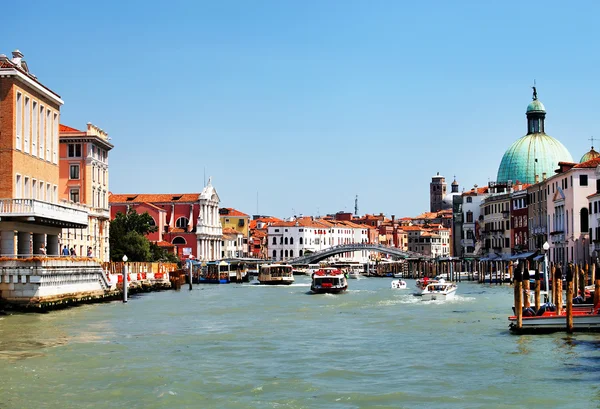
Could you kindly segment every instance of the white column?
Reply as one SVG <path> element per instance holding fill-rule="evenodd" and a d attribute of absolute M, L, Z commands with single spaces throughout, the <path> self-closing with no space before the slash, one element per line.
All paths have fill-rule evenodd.
<path fill-rule="evenodd" d="M 15 232 L 12 230 L 5 230 L 0 232 L 0 256 L 6 256 L 11 257 L 15 255 Z"/>

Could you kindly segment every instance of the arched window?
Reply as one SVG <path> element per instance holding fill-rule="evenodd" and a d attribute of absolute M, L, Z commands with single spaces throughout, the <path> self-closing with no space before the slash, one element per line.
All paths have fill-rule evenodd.
<path fill-rule="evenodd" d="M 280 245 L 284 244 L 283 243 L 283 237 L 280 237 Z"/>
<path fill-rule="evenodd" d="M 151 217 L 151 219 L 148 224 L 151 226 L 156 226 L 156 222 L 155 222 L 154 218 Z"/>
<path fill-rule="evenodd" d="M 589 229 L 589 215 L 587 207 L 582 207 L 580 213 L 580 224 L 581 228 L 580 229 L 581 233 L 587 233 Z"/>
<path fill-rule="evenodd" d="M 303 237 L 300 237 L 299 242 L 300 245 L 304 244 L 303 243 Z"/>
<path fill-rule="evenodd" d="M 284 240 L 285 244 L 286 246 L 288 243 L 288 239 L 286 236 Z"/>
<path fill-rule="evenodd" d="M 277 257 L 277 253 L 276 250 L 273 250 L 273 258 L 275 259 Z"/>
<path fill-rule="evenodd" d="M 273 243 L 271 244 L 276 245 L 277 244 L 276 239 L 276 237 L 273 237 Z"/>
<path fill-rule="evenodd" d="M 179 237 L 175 237 L 172 241 L 172 245 L 173 244 L 177 245 L 186 244 L 186 240 L 182 237 L 178 236 Z"/>
<path fill-rule="evenodd" d="M 293 250 L 290 250 L 290 257 L 291 257 L 295 256 L 293 254 Z"/>
<path fill-rule="evenodd" d="M 291 237 L 290 240 L 290 245 L 293 245 L 294 243 L 293 237 Z"/>
<path fill-rule="evenodd" d="M 283 258 L 283 250 L 280 250 L 280 257 Z"/>
<path fill-rule="evenodd" d="M 285 250 L 285 256 L 287 259 L 288 255 L 288 250 Z"/>
<path fill-rule="evenodd" d="M 303 253 L 303 250 L 300 250 L 299 252 L 299 256 L 302 257 Z"/>
<path fill-rule="evenodd" d="M 177 219 L 176 223 L 176 227 L 178 228 L 182 228 L 184 229 L 188 227 L 189 220 L 185 217 L 181 217 Z"/>

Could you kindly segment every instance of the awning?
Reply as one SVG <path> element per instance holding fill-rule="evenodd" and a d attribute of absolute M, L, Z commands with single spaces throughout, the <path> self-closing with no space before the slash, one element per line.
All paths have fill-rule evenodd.
<path fill-rule="evenodd" d="M 502 258 L 496 254 L 491 254 L 486 257 L 480 259 L 480 261 L 494 261 L 499 260 Z"/>
<path fill-rule="evenodd" d="M 544 255 L 539 255 L 537 256 L 536 256 L 532 259 L 535 261 L 539 261 L 544 259 Z"/>
<path fill-rule="evenodd" d="M 510 259 L 513 260 L 521 260 L 530 258 L 536 255 L 538 253 L 536 252 L 523 252 L 525 253 L 521 253 L 510 256 Z"/>

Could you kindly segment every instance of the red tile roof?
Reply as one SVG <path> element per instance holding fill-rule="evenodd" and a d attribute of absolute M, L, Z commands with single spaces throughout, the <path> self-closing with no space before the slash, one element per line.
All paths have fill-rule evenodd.
<path fill-rule="evenodd" d="M 120 203 L 171 203 L 175 202 L 180 203 L 186 203 L 197 202 L 199 199 L 200 193 L 187 193 L 185 194 L 177 193 L 175 194 L 113 194 L 109 195 L 109 203 L 115 204 Z"/>
<path fill-rule="evenodd" d="M 85 131 L 81 131 L 71 127 L 61 124 L 59 124 L 59 133 L 67 132 L 71 132 L 82 133 Z"/>
<path fill-rule="evenodd" d="M 267 224 L 267 225 L 271 223 L 281 222 L 282 220 L 275 217 L 267 216 L 269 217 L 263 217 L 251 220 L 249 223 L 249 228 L 252 230 L 257 228 L 257 224 L 260 222 Z"/>
<path fill-rule="evenodd" d="M 219 211 L 220 216 L 233 216 L 244 217 L 248 217 L 248 215 L 244 213 L 233 208 L 220 208 Z M 225 211 L 227 212 L 222 213 L 220 212 Z"/>
<path fill-rule="evenodd" d="M 575 165 L 574 168 L 595 168 L 600 165 L 600 157 L 598 157 L 582 163 Z"/>

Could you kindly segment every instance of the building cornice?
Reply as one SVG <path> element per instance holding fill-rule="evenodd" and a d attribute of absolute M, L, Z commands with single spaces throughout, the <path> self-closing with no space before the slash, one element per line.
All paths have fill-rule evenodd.
<path fill-rule="evenodd" d="M 62 106 L 64 102 L 60 97 L 60 96 L 38 82 L 14 68 L 0 69 L 0 77 L 9 77 L 14 76 L 31 87 L 40 92 L 54 102 Z"/>

